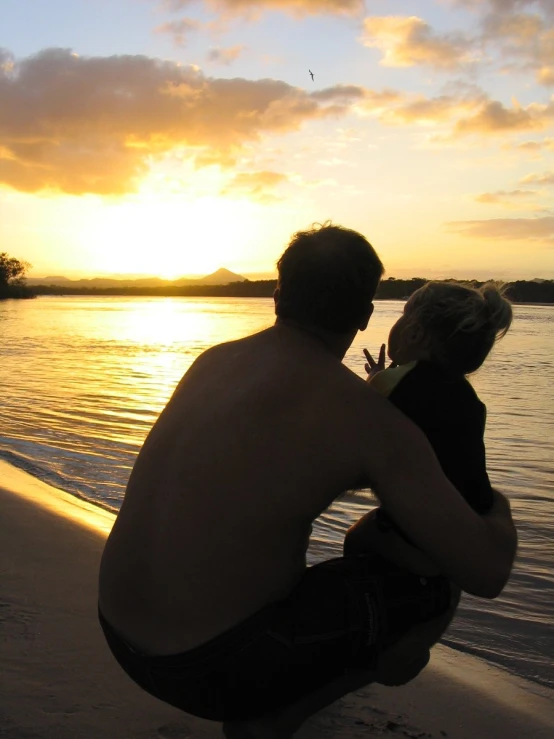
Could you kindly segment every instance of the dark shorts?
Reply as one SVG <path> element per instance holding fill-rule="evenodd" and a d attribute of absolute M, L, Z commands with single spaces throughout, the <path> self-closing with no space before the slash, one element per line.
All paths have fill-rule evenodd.
<path fill-rule="evenodd" d="M 141 687 L 154 696 L 190 714 L 217 721 L 255 718 L 294 702 L 344 674 L 350 668 L 372 669 L 380 652 L 395 642 L 413 626 L 444 613 L 450 604 L 450 583 L 445 577 L 420 578 L 374 555 L 362 555 L 355 557 L 333 559 L 309 568 L 296 588 L 285 600 L 273 604 L 208 642 L 184 653 L 166 656 L 142 655 L 116 633 L 99 612 L 100 622 L 110 649 L 123 670 Z"/>

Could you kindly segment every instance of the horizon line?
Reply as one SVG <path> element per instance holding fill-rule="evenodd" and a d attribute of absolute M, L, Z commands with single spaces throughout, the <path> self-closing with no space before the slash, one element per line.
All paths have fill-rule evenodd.
<path fill-rule="evenodd" d="M 172 279 L 150 274 L 127 274 L 123 273 L 99 274 L 92 276 L 67 277 L 61 274 L 38 276 L 29 275 L 24 279 L 37 280 L 61 279 L 73 282 L 81 281 L 104 280 L 124 281 L 155 280 L 171 284 L 183 280 L 203 280 L 226 268 L 220 268 L 213 273 L 194 275 L 183 275 Z M 486 278 L 451 276 L 439 276 L 427 277 L 422 274 L 414 274 L 408 277 L 400 277 L 392 275 L 383 277 L 380 282 L 388 280 L 402 280 L 406 281 L 422 279 L 429 281 L 435 280 L 440 281 L 448 280 L 485 282 L 490 281 L 502 282 L 525 281 L 554 281 L 554 275 L 546 277 L 540 276 L 529 277 L 515 276 L 502 278 L 490 276 Z M 269 281 L 278 279 L 277 273 L 265 273 L 259 272 L 239 274 L 233 272 L 232 274 L 247 281 Z M 233 270 L 225 270 L 231 272 Z"/>

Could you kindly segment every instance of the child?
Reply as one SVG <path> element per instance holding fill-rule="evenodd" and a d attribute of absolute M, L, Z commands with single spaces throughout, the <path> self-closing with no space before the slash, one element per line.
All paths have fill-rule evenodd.
<path fill-rule="evenodd" d="M 385 370 L 385 348 L 383 344 L 377 364 L 366 349 L 368 381 L 375 390 L 384 395 L 423 430 L 432 446 L 445 474 L 475 511 L 485 515 L 492 507 L 492 488 L 487 474 L 484 441 L 486 409 L 466 377 L 482 365 L 497 339 L 505 335 L 512 321 L 512 306 L 493 282 L 476 289 L 452 282 L 429 282 L 414 293 L 406 303 L 403 314 L 390 330 L 387 352 L 393 364 Z M 423 576 L 440 574 L 435 565 L 400 529 L 383 508 L 379 508 L 365 516 L 347 532 L 344 547 L 345 556 L 372 551 Z M 414 667 L 424 665 L 429 656 L 429 647 L 438 640 L 452 619 L 459 600 L 459 590 L 453 594 L 453 605 L 446 616 L 412 630 L 396 647 L 383 655 L 380 682 L 387 684 L 400 684 L 411 678 L 406 650 L 412 650 Z"/>

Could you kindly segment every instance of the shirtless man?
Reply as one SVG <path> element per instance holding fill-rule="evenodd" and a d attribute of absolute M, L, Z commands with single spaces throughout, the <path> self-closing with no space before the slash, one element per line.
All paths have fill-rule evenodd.
<path fill-rule="evenodd" d="M 279 261 L 279 283 L 275 294 L 276 324 L 260 333 L 208 349 L 191 366 L 149 434 L 133 468 L 121 510 L 105 547 L 100 574 L 99 615 L 109 646 L 123 669 L 145 690 L 188 713 L 224 722 L 226 737 L 290 737 L 305 716 L 371 679 L 379 655 L 416 624 L 444 613 L 450 604 L 450 582 L 443 576 L 421 578 L 369 555 L 337 559 L 307 569 L 305 557 L 313 520 L 346 490 L 370 486 L 402 529 L 433 558 L 441 572 L 467 592 L 487 598 L 497 597 L 509 577 L 517 540 L 508 504 L 499 493 L 492 512 L 483 518 L 474 513 L 446 479 L 425 437 L 410 421 L 341 362 L 358 330 L 365 330 L 373 309 L 372 300 L 384 268 L 372 248 L 362 235 L 333 225 L 297 233 Z"/>

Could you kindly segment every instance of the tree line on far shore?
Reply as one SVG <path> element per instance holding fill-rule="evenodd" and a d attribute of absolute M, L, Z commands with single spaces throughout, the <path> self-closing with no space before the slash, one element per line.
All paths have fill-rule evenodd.
<path fill-rule="evenodd" d="M 132 296 L 187 297 L 225 297 L 258 298 L 271 297 L 277 285 L 277 280 L 245 280 L 222 285 L 175 285 L 169 284 L 153 287 L 139 286 L 111 287 L 79 287 L 51 285 L 35 285 L 31 288 L 25 284 L 25 273 L 30 265 L 10 257 L 5 252 L 0 254 L 0 298 L 30 298 L 42 295 Z M 517 280 L 507 284 L 507 296 L 515 303 L 554 303 L 554 280 Z M 404 300 L 428 281 L 424 278 L 398 279 L 392 277 L 381 281 L 375 299 L 389 299 Z M 476 280 L 456 280 L 462 283 L 478 287 L 486 283 Z"/>
<path fill-rule="evenodd" d="M 252 281 L 246 280 L 222 285 L 191 285 L 151 287 L 112 287 L 108 288 L 84 287 L 77 288 L 39 285 L 29 289 L 36 295 L 67 295 L 112 296 L 209 297 L 266 298 L 272 296 L 277 285 L 277 280 L 264 280 Z M 507 284 L 507 297 L 515 303 L 554 303 L 554 280 L 528 281 L 518 280 Z M 422 278 L 401 279 L 389 278 L 381 281 L 375 298 L 385 300 L 389 299 L 404 300 L 429 280 Z M 476 287 L 482 286 L 486 282 L 474 280 L 456 280 Z"/>

